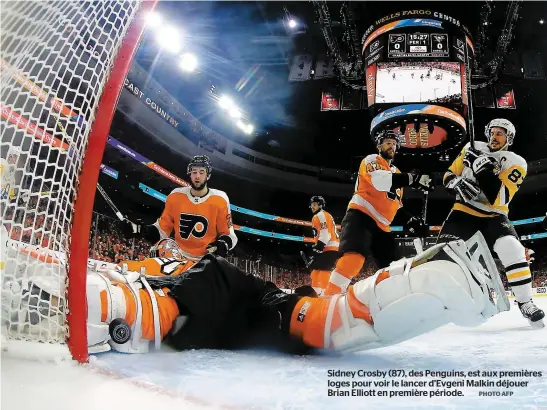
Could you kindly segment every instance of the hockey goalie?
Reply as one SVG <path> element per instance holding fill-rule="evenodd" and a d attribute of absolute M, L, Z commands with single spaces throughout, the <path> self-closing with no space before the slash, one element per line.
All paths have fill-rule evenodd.
<path fill-rule="evenodd" d="M 326 298 L 319 298 L 301 289 L 292 294 L 285 293 L 272 283 L 243 272 L 219 256 L 207 255 L 197 262 L 186 260 L 172 239 L 164 239 L 151 249 L 151 258 L 140 262 L 128 261 L 101 272 L 87 271 L 87 334 L 90 353 L 113 350 L 129 353 L 143 353 L 164 343 L 178 350 L 193 348 L 231 349 L 261 346 L 293 353 L 304 353 L 314 349 L 334 349 L 344 351 L 358 351 L 397 343 L 425 333 L 449 323 L 465 326 L 477 326 L 499 312 L 509 309 L 509 303 L 491 255 L 481 234 L 477 233 L 467 243 L 460 240 L 436 245 L 413 258 L 397 260 L 375 274 L 349 287 L 346 293 Z M 18 313 L 9 320 L 9 326 L 28 326 L 40 328 L 40 321 L 56 320 L 36 314 L 42 305 L 63 307 L 63 291 L 48 288 L 48 279 L 35 275 L 32 280 L 15 285 L 3 283 L 3 307 L 6 299 L 13 305 L 11 311 Z"/>

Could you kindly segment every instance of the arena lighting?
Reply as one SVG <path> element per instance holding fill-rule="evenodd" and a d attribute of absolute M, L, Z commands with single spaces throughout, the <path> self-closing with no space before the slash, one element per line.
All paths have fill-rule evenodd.
<path fill-rule="evenodd" d="M 197 66 L 197 59 L 193 54 L 189 53 L 186 53 L 181 56 L 179 63 L 180 68 L 184 71 L 185 71 L 189 72 L 194 71 Z"/>
<path fill-rule="evenodd" d="M 179 39 L 180 33 L 172 26 L 167 25 L 159 28 L 156 33 L 156 39 L 160 46 L 162 48 L 172 53 L 177 53 L 182 49 L 182 45 Z"/>
<path fill-rule="evenodd" d="M 540 19 L 539 22 L 540 24 L 544 24 L 544 20 L 542 19 Z"/>
<path fill-rule="evenodd" d="M 152 28 L 156 28 L 160 25 L 162 20 L 161 16 L 157 13 L 153 12 L 150 12 L 146 17 L 146 23 L 148 27 Z"/>
<path fill-rule="evenodd" d="M 241 118 L 242 115 L 240 110 L 236 107 L 231 107 L 228 112 L 231 118 L 237 119 Z"/>
<path fill-rule="evenodd" d="M 221 107 L 222 108 L 227 109 L 231 108 L 234 104 L 231 98 L 230 98 L 226 96 L 221 96 L 218 101 L 218 102 Z"/>
<path fill-rule="evenodd" d="M 295 28 L 297 26 L 297 22 L 293 19 L 291 18 L 288 22 L 289 27 L 291 28 Z M 541 24 L 543 24 L 542 22 Z"/>
<path fill-rule="evenodd" d="M 253 132 L 254 128 L 252 124 L 246 124 L 242 122 L 244 121 L 238 120 L 236 123 L 236 124 L 241 130 L 247 134 L 251 134 Z"/>

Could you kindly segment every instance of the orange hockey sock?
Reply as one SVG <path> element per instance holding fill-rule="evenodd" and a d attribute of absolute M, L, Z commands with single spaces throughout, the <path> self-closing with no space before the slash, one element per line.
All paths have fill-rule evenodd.
<path fill-rule="evenodd" d="M 328 283 L 330 276 L 330 271 L 320 270 L 313 270 L 311 273 L 311 285 L 314 289 L 315 288 L 325 289 Z"/>
<path fill-rule="evenodd" d="M 365 257 L 358 253 L 350 252 L 351 253 L 346 253 L 337 261 L 335 269 L 331 274 L 326 288 L 324 294 L 327 295 L 331 295 L 339 293 L 348 286 L 352 278 L 358 275 L 365 261 Z"/>

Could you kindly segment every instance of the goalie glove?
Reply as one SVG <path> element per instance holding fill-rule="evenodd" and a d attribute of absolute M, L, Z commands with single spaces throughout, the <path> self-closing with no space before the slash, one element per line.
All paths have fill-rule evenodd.
<path fill-rule="evenodd" d="M 464 202 L 468 202 L 474 199 L 479 195 L 481 191 L 479 186 L 475 182 L 463 177 L 455 176 L 445 185 L 447 189 L 455 192 Z"/>

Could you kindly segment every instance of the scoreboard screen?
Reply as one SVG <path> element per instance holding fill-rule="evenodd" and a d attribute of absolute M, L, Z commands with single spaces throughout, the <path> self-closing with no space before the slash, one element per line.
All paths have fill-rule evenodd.
<path fill-rule="evenodd" d="M 448 33 L 425 33 L 417 32 L 415 33 L 403 33 L 389 34 L 388 41 L 388 58 L 402 58 L 425 57 L 449 57 Z"/>

